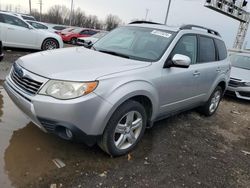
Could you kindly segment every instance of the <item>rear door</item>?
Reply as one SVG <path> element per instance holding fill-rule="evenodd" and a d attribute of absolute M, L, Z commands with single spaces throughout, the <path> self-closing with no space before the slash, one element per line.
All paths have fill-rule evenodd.
<path fill-rule="evenodd" d="M 199 74 L 199 78 L 197 79 L 198 83 L 197 82 L 198 91 L 200 98 L 201 101 L 204 101 L 206 98 L 208 93 L 210 92 L 211 88 L 214 84 L 219 75 L 219 64 L 217 60 L 217 53 L 215 44 L 213 38 L 207 36 L 199 35 L 198 38 L 198 42 L 199 46 L 198 51 L 198 60 L 196 66 L 195 64 L 196 69 Z"/>
<path fill-rule="evenodd" d="M 37 38 L 37 33 L 35 29 L 29 29 L 29 25 L 20 19 L 14 16 L 9 15 L 5 14 L 2 14 L 3 22 L 4 27 L 6 32 L 5 35 L 5 42 L 6 46 L 16 47 L 27 48 L 32 48 L 35 46 Z"/>

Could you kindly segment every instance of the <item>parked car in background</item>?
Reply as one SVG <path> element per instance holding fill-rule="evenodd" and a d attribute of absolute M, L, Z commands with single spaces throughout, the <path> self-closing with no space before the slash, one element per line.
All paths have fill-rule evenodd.
<path fill-rule="evenodd" d="M 73 30 L 77 28 L 75 27 L 70 27 L 66 28 L 62 30 L 57 32 L 57 34 L 64 34 L 64 35 L 69 33 L 73 31 Z"/>
<path fill-rule="evenodd" d="M 40 29 L 54 33 L 56 33 L 56 30 L 51 27 L 48 25 L 46 25 L 46 23 L 39 22 L 37 21 L 33 21 L 27 20 L 27 22 L 35 28 L 38 29 Z"/>
<path fill-rule="evenodd" d="M 68 26 L 58 25 L 53 25 L 52 28 L 58 31 L 61 31 L 67 28 L 68 28 Z"/>
<path fill-rule="evenodd" d="M 45 50 L 49 50 L 63 47 L 63 42 L 60 36 L 54 33 L 49 32 L 34 28 L 34 27 L 29 24 L 29 23 L 18 16 L 13 15 L 12 13 L 2 12 L 0 10 L 0 37 L 2 41 L 3 45 L 3 46 L 8 47 L 25 48 L 30 49 Z"/>
<path fill-rule="evenodd" d="M 61 36 L 64 42 L 73 44 L 73 45 L 77 44 L 77 39 L 80 37 L 88 37 L 93 35 L 99 32 L 98 30 L 90 29 L 82 28 L 78 28 L 73 30 L 72 31 L 65 34 L 63 33 L 61 33 Z"/>
<path fill-rule="evenodd" d="M 198 107 L 204 115 L 209 116 L 215 114 L 222 98 L 230 77 L 230 63 L 227 57 L 227 50 L 218 32 L 207 28 L 191 25 L 186 25 L 179 28 L 174 28 L 152 22 L 135 22 L 129 25 L 117 28 L 95 43 L 91 49 L 83 48 L 66 48 L 59 50 L 34 54 L 22 57 L 15 62 L 11 72 L 4 83 L 4 87 L 12 100 L 23 112 L 27 114 L 36 125 L 46 132 L 53 133 L 66 140 L 80 140 L 90 145 L 97 143 L 104 151 L 113 156 L 123 155 L 131 151 L 141 139 L 147 126 L 151 127 L 155 121 L 183 111 Z"/>
<path fill-rule="evenodd" d="M 18 14 L 25 20 L 36 21 L 35 17 L 32 16 L 27 14 Z"/>
<path fill-rule="evenodd" d="M 90 37 L 79 37 L 77 41 L 77 45 L 82 46 L 88 47 L 96 42 L 101 38 L 105 36 L 107 33 L 108 35 L 108 31 L 100 31 L 100 32 Z"/>
<path fill-rule="evenodd" d="M 4 56 L 3 52 L 3 48 L 2 41 L 0 41 L 0 60 L 1 62 Z"/>
<path fill-rule="evenodd" d="M 230 55 L 230 58 L 232 65 L 231 75 L 229 85 L 226 92 L 228 95 L 232 95 L 237 97 L 238 98 L 243 99 L 250 100 L 250 53 L 234 53 Z"/>
<path fill-rule="evenodd" d="M 35 17 L 28 14 L 25 14 L 19 13 L 8 11 L 2 11 L 0 12 L 4 12 L 12 14 L 21 18 L 25 20 L 29 20 L 36 21 Z"/>

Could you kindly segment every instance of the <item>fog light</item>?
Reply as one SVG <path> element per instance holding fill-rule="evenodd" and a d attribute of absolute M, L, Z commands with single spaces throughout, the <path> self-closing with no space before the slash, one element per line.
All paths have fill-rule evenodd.
<path fill-rule="evenodd" d="M 73 135 L 72 131 L 66 128 L 65 130 L 67 137 L 71 139 L 73 136 Z"/>

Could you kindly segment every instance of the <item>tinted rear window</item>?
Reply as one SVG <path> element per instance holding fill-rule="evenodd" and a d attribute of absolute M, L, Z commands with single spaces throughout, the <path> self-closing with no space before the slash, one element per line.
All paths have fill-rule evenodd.
<path fill-rule="evenodd" d="M 217 47 L 218 50 L 219 60 L 223 60 L 227 58 L 227 50 L 224 42 L 220 40 L 216 39 L 215 38 L 215 43 Z"/>
<path fill-rule="evenodd" d="M 209 62 L 216 61 L 216 54 L 214 42 L 212 38 L 211 38 L 200 36 L 199 45 L 199 62 L 201 63 L 205 62 Z"/>

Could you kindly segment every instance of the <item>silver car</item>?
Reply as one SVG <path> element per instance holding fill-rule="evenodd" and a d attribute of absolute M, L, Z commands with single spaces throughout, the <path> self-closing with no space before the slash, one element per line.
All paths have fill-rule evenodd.
<path fill-rule="evenodd" d="M 116 29 L 95 43 L 91 49 L 81 47 L 64 49 L 37 53 L 20 58 L 14 64 L 10 74 L 6 79 L 4 86 L 9 95 L 17 106 L 39 127 L 46 132 L 53 133 L 64 139 L 71 140 L 77 139 L 83 141 L 90 146 L 96 143 L 105 151 L 112 156 L 124 155 L 132 150 L 142 138 L 146 127 L 151 127 L 156 121 L 177 113 L 194 108 L 199 107 L 201 112 L 207 116 L 213 115 L 216 111 L 229 81 L 230 75 L 230 64 L 227 58 L 227 53 L 225 45 L 217 31 L 189 24 L 179 28 L 174 28 L 150 22 L 134 22 L 128 25 Z"/>
<path fill-rule="evenodd" d="M 250 54 L 248 53 L 234 53 L 230 55 L 230 59 L 232 63 L 232 67 L 231 76 L 228 88 L 227 89 L 227 94 L 235 96 L 238 98 L 243 99 L 250 100 Z"/>

